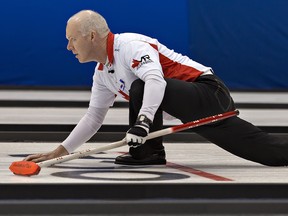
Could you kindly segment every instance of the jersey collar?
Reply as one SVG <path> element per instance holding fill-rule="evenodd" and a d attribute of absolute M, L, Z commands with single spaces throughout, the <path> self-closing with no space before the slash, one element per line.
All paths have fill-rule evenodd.
<path fill-rule="evenodd" d="M 114 45 L 114 34 L 111 32 L 108 33 L 107 43 L 106 52 L 107 50 L 108 60 L 111 65 L 112 64 L 114 59 L 113 49 Z"/>

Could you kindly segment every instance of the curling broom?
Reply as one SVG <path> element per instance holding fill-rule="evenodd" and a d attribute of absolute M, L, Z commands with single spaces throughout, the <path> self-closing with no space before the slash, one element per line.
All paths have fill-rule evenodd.
<path fill-rule="evenodd" d="M 56 164 L 75 159 L 81 158 L 89 155 L 98 153 L 120 147 L 126 145 L 125 139 L 97 148 L 92 149 L 88 149 L 52 159 L 37 163 L 30 161 L 16 161 L 11 164 L 9 168 L 15 175 L 19 175 L 26 176 L 36 175 L 40 172 L 41 168 L 50 166 Z M 174 126 L 150 133 L 147 137 L 147 140 L 166 135 L 193 128 L 204 125 L 238 115 L 240 111 L 236 110 L 204 118 L 186 123 L 180 125 Z"/>

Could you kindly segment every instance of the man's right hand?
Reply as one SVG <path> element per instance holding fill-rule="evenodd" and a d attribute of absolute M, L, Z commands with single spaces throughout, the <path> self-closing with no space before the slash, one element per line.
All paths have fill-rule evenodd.
<path fill-rule="evenodd" d="M 32 161 L 36 163 L 51 159 L 66 155 L 68 155 L 69 154 L 67 150 L 61 145 L 56 148 L 56 149 L 52 151 L 47 153 L 43 153 L 30 155 L 23 159 L 25 161 Z"/>
<path fill-rule="evenodd" d="M 139 115 L 137 119 L 135 125 L 128 130 L 126 134 L 126 141 L 130 147 L 134 147 L 135 148 L 146 142 L 146 138 L 149 133 L 149 129 L 151 124 L 152 124 L 151 120 L 150 120 L 144 115 Z"/>

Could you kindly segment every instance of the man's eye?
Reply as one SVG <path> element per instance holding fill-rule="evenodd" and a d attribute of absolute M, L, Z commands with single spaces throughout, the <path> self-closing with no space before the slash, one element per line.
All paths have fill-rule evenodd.
<path fill-rule="evenodd" d="M 74 38 L 68 38 L 68 41 L 76 41 L 76 39 Z"/>

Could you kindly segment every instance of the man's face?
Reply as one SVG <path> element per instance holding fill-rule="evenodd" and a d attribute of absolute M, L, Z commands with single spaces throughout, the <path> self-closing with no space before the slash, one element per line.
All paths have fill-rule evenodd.
<path fill-rule="evenodd" d="M 80 24 L 74 21 L 70 21 L 67 25 L 66 30 L 66 37 L 68 41 L 67 48 L 68 50 L 72 52 L 79 61 L 81 63 L 89 62 L 93 60 L 91 58 L 92 46 L 90 38 L 90 35 L 83 36 L 80 32 L 78 26 Z"/>

